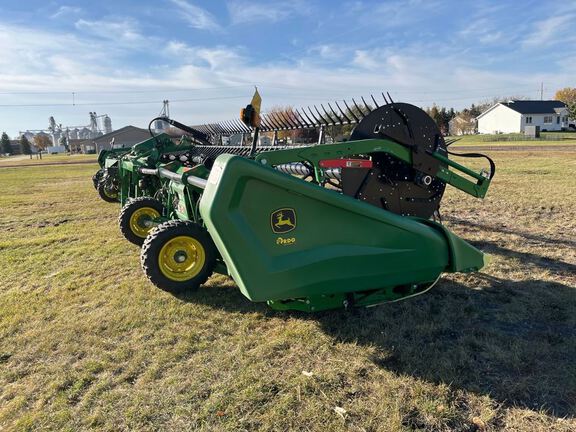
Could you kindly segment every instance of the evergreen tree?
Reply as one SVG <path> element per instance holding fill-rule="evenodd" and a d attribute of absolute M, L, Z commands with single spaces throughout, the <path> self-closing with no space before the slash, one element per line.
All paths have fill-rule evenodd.
<path fill-rule="evenodd" d="M 26 137 L 25 135 L 22 135 L 19 142 L 20 148 L 22 154 L 30 155 L 32 152 L 31 146 L 29 141 Z"/>
<path fill-rule="evenodd" d="M 478 107 L 473 103 L 470 108 L 469 111 L 472 116 L 477 117 L 482 113 L 482 109 Z"/>
<path fill-rule="evenodd" d="M 433 104 L 431 108 L 428 108 L 425 110 L 426 112 L 430 117 L 436 121 L 437 117 L 438 119 L 439 112 L 438 107 L 435 105 L 437 104 Z"/>
<path fill-rule="evenodd" d="M 450 107 L 449 111 L 446 107 L 439 107 L 435 104 L 433 104 L 432 107 L 426 108 L 425 111 L 435 122 L 440 130 L 443 134 L 447 134 L 449 130 L 449 123 L 451 119 L 455 117 L 456 114 L 454 109 Z"/>
<path fill-rule="evenodd" d="M 10 143 L 10 141 L 8 135 L 4 132 L 3 132 L 0 139 L 0 153 L 7 154 L 8 154 L 12 153 L 12 149 Z"/>
<path fill-rule="evenodd" d="M 68 152 L 70 151 L 68 143 L 68 139 L 64 135 L 60 137 L 59 141 L 58 141 L 60 146 L 64 146 L 66 152 Z"/>

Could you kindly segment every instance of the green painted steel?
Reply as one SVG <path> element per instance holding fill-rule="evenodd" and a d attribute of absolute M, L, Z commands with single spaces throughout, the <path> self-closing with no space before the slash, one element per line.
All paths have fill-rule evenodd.
<path fill-rule="evenodd" d="M 98 159 L 101 169 L 94 177 L 95 186 L 102 186 L 101 181 L 110 181 L 122 205 L 135 196 L 153 196 L 163 202 L 165 211 L 154 223 L 160 224 L 171 219 L 189 220 L 206 227 L 219 252 L 215 272 L 231 275 L 244 295 L 252 301 L 265 302 L 274 309 L 312 311 L 352 306 L 368 306 L 404 299 L 428 291 L 444 272 L 474 272 L 486 265 L 485 255 L 440 224 L 415 217 L 403 216 L 325 187 L 330 176 L 322 167 L 321 161 L 386 153 L 410 166 L 421 166 L 418 161 L 437 159 L 428 174 L 473 196 L 482 198 L 486 195 L 494 170 L 492 160 L 490 174 L 478 173 L 449 159 L 444 152 L 428 150 L 426 155 L 416 154 L 417 146 L 385 139 L 370 139 L 252 153 L 247 158 L 225 154 L 218 156 L 210 169 L 200 163 L 192 167 L 177 160 L 166 164 L 167 153 L 194 150 L 194 145 L 184 137 L 178 145 L 164 133 L 128 148 L 101 152 Z M 312 167 L 313 182 L 279 172 L 274 167 L 303 161 L 295 166 Z M 215 154 L 209 149 L 209 158 L 191 158 L 195 161 L 213 160 Z"/>
<path fill-rule="evenodd" d="M 100 167 L 104 168 L 106 163 L 108 159 L 115 160 L 117 161 L 119 157 L 129 152 L 131 148 L 116 148 L 118 149 L 100 150 L 97 161 Z"/>
<path fill-rule="evenodd" d="M 161 165 L 160 161 L 163 154 L 174 152 L 183 152 L 195 148 L 187 137 L 181 138 L 180 142 L 175 144 L 168 134 L 160 134 L 156 136 L 136 144 L 130 148 L 113 149 L 100 151 L 98 162 L 101 168 L 95 181 L 95 187 L 99 178 L 113 178 L 114 182 L 118 184 L 118 195 L 121 206 L 125 205 L 129 199 L 144 196 L 153 196 L 168 182 L 163 182 L 149 176 L 144 176 L 139 172 L 139 168 L 155 168 Z M 180 166 L 180 162 L 174 162 Z"/>
<path fill-rule="evenodd" d="M 324 180 L 322 169 L 318 168 L 321 160 L 332 159 L 380 152 L 389 154 L 407 163 L 412 166 L 412 150 L 408 147 L 390 140 L 376 139 L 368 139 L 318 146 L 313 146 L 262 153 L 254 159 L 265 165 L 273 166 L 291 162 L 304 161 L 311 163 L 315 168 L 316 181 L 320 182 Z M 467 168 L 453 161 L 438 153 L 433 153 L 432 156 L 449 166 L 441 167 L 436 176 L 445 182 L 467 193 L 480 198 L 485 197 L 490 184 L 490 179 Z M 468 179 L 459 174 L 459 172 L 471 177 L 475 182 Z"/>
<path fill-rule="evenodd" d="M 245 296 L 254 301 L 266 301 L 273 309 L 311 311 L 350 306 L 368 306 L 402 299 L 425 292 L 444 272 L 475 272 L 485 265 L 485 255 L 436 222 L 410 217 L 403 217 L 331 190 L 276 171 L 273 166 L 302 160 L 315 167 L 316 179 L 321 183 L 323 171 L 320 167 L 321 160 L 384 152 L 408 163 L 412 162 L 411 150 L 395 142 L 387 140 L 364 140 L 352 142 L 272 151 L 260 154 L 253 160 L 230 155 L 219 156 L 211 171 L 201 164 L 191 168 L 184 168 L 177 162 L 158 166 L 155 177 L 161 182 L 166 193 L 164 200 L 170 218 L 190 220 L 206 226 L 221 255 L 215 272 L 231 275 Z M 491 180 L 449 160 L 444 162 L 436 176 L 473 196 L 484 197 Z M 206 189 L 191 185 L 186 179 L 191 176 L 208 179 Z M 138 160 L 123 160 L 128 172 L 140 175 Z"/>
<path fill-rule="evenodd" d="M 140 174 L 139 168 L 157 168 L 160 164 L 160 157 L 166 153 L 178 151 L 184 151 L 194 148 L 188 141 L 178 144 L 174 143 L 167 134 L 161 134 L 155 137 L 134 145 L 129 153 L 122 155 L 118 162 L 120 191 L 119 189 L 120 202 L 123 206 L 128 199 L 143 196 L 152 196 L 167 183 L 151 177 Z M 179 162 L 174 162 L 175 165 L 180 166 Z"/>
<path fill-rule="evenodd" d="M 268 301 L 271 306 L 280 309 L 318 310 L 344 305 L 348 302 L 360 305 L 368 305 L 396 299 L 420 292 L 435 281 L 442 272 L 479 270 L 484 264 L 484 254 L 441 226 L 429 221 L 400 216 L 339 193 L 278 172 L 266 165 L 295 161 L 294 154 L 287 156 L 285 152 L 298 152 L 304 160 L 310 160 L 312 148 L 260 154 L 257 162 L 231 155 L 221 155 L 216 159 L 200 202 L 200 214 L 221 255 L 229 273 L 234 279 L 245 296 L 254 301 Z M 317 150 L 319 160 L 325 158 L 322 153 L 327 146 Z M 394 151 L 402 147 L 389 146 Z"/>
<path fill-rule="evenodd" d="M 167 199 L 170 200 L 171 197 L 174 217 L 178 219 L 200 222 L 200 216 L 198 213 L 197 204 L 200 198 L 200 192 L 193 189 L 196 189 L 186 183 L 176 182 L 171 182 L 170 192 L 171 196 Z M 204 166 L 197 166 L 190 170 L 192 174 L 197 175 L 197 171 L 205 171 L 200 173 L 207 177 Z M 177 173 L 182 174 L 181 170 L 178 170 Z"/>

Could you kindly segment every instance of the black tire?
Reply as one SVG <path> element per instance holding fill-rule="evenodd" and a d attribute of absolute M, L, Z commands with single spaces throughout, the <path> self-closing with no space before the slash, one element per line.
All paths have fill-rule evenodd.
<path fill-rule="evenodd" d="M 119 202 L 118 189 L 113 180 L 109 176 L 105 176 L 99 181 L 97 189 L 99 195 L 104 201 L 109 202 Z"/>
<path fill-rule="evenodd" d="M 216 264 L 217 250 L 208 232 L 202 227 L 191 221 L 172 220 L 164 223 L 155 228 L 145 240 L 141 250 L 141 267 L 148 278 L 154 285 L 163 290 L 175 294 L 197 290 L 212 274 Z M 201 247 L 204 255 L 203 262 L 193 261 L 190 272 L 195 273 L 186 275 L 184 271 L 178 275 L 183 278 L 176 280 L 169 276 L 170 269 L 165 268 L 171 264 L 179 266 L 178 253 L 182 253 L 185 260 L 189 258 L 184 249 L 172 248 L 172 244 L 178 244 L 176 237 L 187 237 Z M 199 260 L 200 251 L 195 249 L 194 259 Z M 159 259 L 164 247 L 167 247 L 163 254 L 164 258 Z M 199 265 L 199 268 L 194 269 L 194 265 Z M 162 268 L 161 260 L 165 264 Z"/>
<path fill-rule="evenodd" d="M 136 245 L 141 246 L 149 233 L 155 225 L 148 226 L 151 219 L 162 216 L 165 212 L 165 206 L 159 201 L 150 197 L 139 197 L 130 200 L 123 206 L 119 215 L 119 225 L 121 233 L 127 240 Z"/>
<path fill-rule="evenodd" d="M 104 173 L 104 169 L 100 168 L 93 176 L 92 179 L 94 188 L 97 190 L 98 189 L 98 185 Z"/>

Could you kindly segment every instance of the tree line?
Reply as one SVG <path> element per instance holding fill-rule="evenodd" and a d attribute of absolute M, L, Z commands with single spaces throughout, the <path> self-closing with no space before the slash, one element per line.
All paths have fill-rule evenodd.
<path fill-rule="evenodd" d="M 475 119 L 483 112 L 492 106 L 500 102 L 511 100 L 520 100 L 527 99 L 527 97 L 515 95 L 516 96 L 502 97 L 495 97 L 491 99 L 485 100 L 478 103 L 473 103 L 469 106 L 459 111 L 452 108 L 440 107 L 434 104 L 430 107 L 422 108 L 436 123 L 443 135 L 449 135 L 449 122 L 457 116 L 462 120 L 462 123 L 467 124 L 469 129 L 468 133 L 473 133 L 475 128 Z"/>
<path fill-rule="evenodd" d="M 52 146 L 52 141 L 48 135 L 44 134 L 36 134 L 33 138 L 33 144 L 37 149 L 41 151 L 46 151 L 47 147 Z M 22 134 L 18 140 L 19 149 L 21 153 L 27 155 L 32 154 L 33 150 L 32 148 L 32 144 L 26 136 Z M 10 139 L 6 132 L 3 132 L 0 137 L 0 154 L 9 154 L 13 152 L 13 150 L 10 143 Z"/>
<path fill-rule="evenodd" d="M 443 135 L 448 135 L 450 131 L 449 122 L 456 117 L 460 117 L 458 127 L 465 133 L 474 133 L 476 129 L 476 118 L 490 107 L 500 102 L 512 100 L 527 100 L 527 96 L 517 95 L 502 97 L 496 97 L 475 103 L 460 110 L 456 110 L 452 107 L 446 107 L 433 104 L 429 107 L 422 108 L 435 122 Z M 318 129 L 300 129 L 281 131 L 277 132 L 277 139 L 282 142 L 289 140 L 302 143 L 312 143 L 318 141 Z M 558 90 L 555 94 L 554 99 L 564 102 L 568 108 L 570 118 L 576 120 L 576 88 L 566 88 Z M 355 125 L 336 125 L 325 127 L 324 133 L 335 142 L 347 139 Z M 268 111 L 268 115 L 279 116 L 283 118 L 305 120 L 292 106 L 275 106 Z M 354 107 L 345 111 L 346 115 L 351 118 L 353 114 L 359 115 L 358 108 Z M 272 133 L 264 134 L 272 138 Z M 369 111 L 373 108 L 368 105 Z"/>
<path fill-rule="evenodd" d="M 475 104 L 458 111 L 452 107 L 448 108 L 434 104 L 430 107 L 423 108 L 426 113 L 434 120 L 443 134 L 448 136 L 449 130 L 449 122 L 457 116 L 473 130 L 475 123 L 475 119 L 483 112 L 494 104 L 508 100 L 517 100 L 528 99 L 523 96 L 512 96 L 510 97 L 498 97 Z M 278 131 L 277 138 L 282 141 L 289 139 L 306 143 L 312 143 L 318 140 L 319 133 L 318 129 L 304 129 L 306 130 Z M 576 120 L 576 88 L 567 87 L 557 90 L 553 99 L 564 102 L 567 106 L 570 119 Z M 346 139 L 354 127 L 351 125 L 334 126 L 326 127 L 325 134 L 334 140 Z M 299 115 L 291 106 L 275 106 L 268 112 L 272 114 L 281 114 L 285 117 L 292 118 Z M 40 150 L 44 150 L 52 144 L 50 138 L 43 134 L 37 134 L 34 138 L 34 144 Z M 0 154 L 9 154 L 13 152 L 8 135 L 4 131 L 0 138 Z M 20 152 L 28 155 L 32 153 L 32 147 L 30 142 L 24 134 L 19 139 Z M 347 110 L 347 115 L 359 114 L 356 107 L 351 110 Z"/>
<path fill-rule="evenodd" d="M 9 137 L 4 131 L 0 138 L 0 153 L 5 154 L 10 154 L 13 152 Z M 28 155 L 32 154 L 32 147 L 30 142 L 25 135 L 22 135 L 18 141 L 20 150 L 21 153 Z"/>
<path fill-rule="evenodd" d="M 497 97 L 474 104 L 474 103 L 458 112 L 452 108 L 442 107 L 435 104 L 429 107 L 423 109 L 436 123 L 443 134 L 446 135 L 449 133 L 449 122 L 457 116 L 461 118 L 464 123 L 474 124 L 477 117 L 483 112 L 497 103 L 512 100 L 525 100 L 529 98 L 523 96 L 516 95 L 507 97 Z M 576 88 L 566 87 L 555 92 L 554 99 L 565 103 L 568 109 L 568 117 L 576 121 Z"/>

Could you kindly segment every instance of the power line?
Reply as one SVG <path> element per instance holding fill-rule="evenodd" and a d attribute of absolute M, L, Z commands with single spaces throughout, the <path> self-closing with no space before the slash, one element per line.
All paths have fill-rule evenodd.
<path fill-rule="evenodd" d="M 71 102 L 61 102 L 22 104 L 0 104 L 0 107 L 10 108 L 25 107 L 59 107 L 82 106 L 107 106 L 132 105 L 161 104 L 166 98 L 159 100 L 123 101 L 112 101 L 76 102 L 76 97 L 81 92 L 65 92 L 73 97 Z M 293 90 L 288 94 L 273 94 L 271 98 L 282 98 L 285 100 L 318 100 L 318 97 L 313 97 L 309 95 L 310 91 L 306 89 L 302 89 L 302 93 L 295 92 L 292 86 L 266 86 L 266 88 L 288 90 Z M 169 99 L 171 103 L 188 102 L 196 102 L 216 100 L 228 100 L 246 98 L 246 95 L 234 95 L 232 96 L 223 96 L 205 97 Z M 408 90 L 406 91 L 398 91 L 396 95 L 423 94 L 461 94 L 462 92 L 457 90 L 447 91 L 428 91 Z M 453 101 L 486 98 L 492 97 L 494 95 L 479 95 L 468 92 L 469 96 L 445 98 L 447 97 L 434 97 L 440 101 Z M 523 91 L 531 90 L 533 92 L 534 88 L 522 87 L 513 88 L 507 87 L 491 87 L 493 88 L 471 89 L 473 93 L 495 90 Z M 433 98 L 423 99 L 413 99 L 406 97 L 413 102 L 433 102 Z M 232 86 L 215 87 L 211 89 L 222 88 L 234 88 L 245 87 L 249 85 Z M 44 94 L 63 94 L 59 92 L 45 92 Z M 122 93 L 113 91 L 103 91 L 102 93 Z M 324 94 L 326 93 L 318 88 L 317 92 Z M 1 94 L 23 94 L 21 93 L 0 93 Z M 125 91 L 124 93 L 130 93 L 133 91 Z M 197 91 L 189 89 L 188 91 Z M 143 94 L 148 91 L 142 91 Z M 91 92 L 85 92 L 86 95 Z"/>
<path fill-rule="evenodd" d="M 246 84 L 230 85 L 213 87 L 191 88 L 175 88 L 152 90 L 92 90 L 80 91 L 74 90 L 64 91 L 23 91 L 19 92 L 15 91 L 5 92 L 0 92 L 0 95 L 48 95 L 97 94 L 142 94 L 146 93 L 150 94 L 154 93 L 181 92 L 197 92 L 205 90 L 212 90 L 247 87 L 252 87 L 255 85 L 250 83 L 251 84 Z"/>
<path fill-rule="evenodd" d="M 0 107 L 51 107 L 74 106 L 101 106 L 124 105 L 160 104 L 163 103 L 163 100 L 155 100 L 153 101 L 144 101 L 122 102 L 102 102 L 62 103 L 32 104 L 0 104 Z M 239 96 L 228 96 L 204 98 L 173 99 L 170 99 L 170 103 L 177 102 L 187 102 L 200 101 L 219 100 L 234 99 L 247 98 L 246 94 Z"/>
<path fill-rule="evenodd" d="M 183 93 L 194 92 L 200 92 L 206 90 L 214 90 L 246 87 L 251 88 L 256 85 L 264 89 L 299 90 L 308 93 L 322 93 L 328 90 L 316 89 L 304 89 L 293 86 L 283 86 L 276 83 L 258 82 L 254 83 L 222 86 L 198 88 L 193 89 L 189 88 L 173 88 L 153 90 L 109 90 L 79 91 L 75 90 L 65 91 L 38 91 L 6 92 L 0 92 L 0 95 L 72 95 L 95 94 L 150 94 L 161 93 L 163 94 L 175 92 Z M 447 89 L 441 90 L 415 90 L 402 90 L 397 93 L 404 94 L 433 94 L 462 93 L 458 90 L 451 90 Z M 472 89 L 472 91 L 492 91 L 496 90 L 519 91 L 532 89 L 532 87 L 486 87 Z M 363 87 L 367 90 L 370 88 Z"/>

